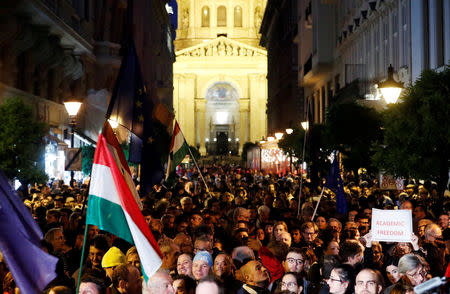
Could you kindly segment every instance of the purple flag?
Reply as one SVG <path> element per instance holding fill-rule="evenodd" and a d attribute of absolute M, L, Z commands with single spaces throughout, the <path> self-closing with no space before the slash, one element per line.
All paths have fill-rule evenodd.
<path fill-rule="evenodd" d="M 55 270 L 58 259 L 42 250 L 40 244 L 42 237 L 42 232 L 29 211 L 22 202 L 19 197 L 12 189 L 4 173 L 0 169 L 0 249 L 8 266 L 21 293 L 28 294 L 41 293 L 47 284 L 53 280 L 56 276 Z"/>

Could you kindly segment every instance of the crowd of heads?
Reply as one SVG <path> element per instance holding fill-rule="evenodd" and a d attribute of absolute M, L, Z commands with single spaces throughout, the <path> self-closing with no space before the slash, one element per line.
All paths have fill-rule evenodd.
<path fill-rule="evenodd" d="M 367 176 L 344 174 L 347 214 L 337 214 L 335 195 L 326 189 L 313 220 L 312 217 L 323 185 L 303 180 L 301 194 L 299 177 L 292 175 L 267 175 L 256 171 L 230 166 L 208 166 L 202 168 L 203 180 L 196 169 L 185 171 L 172 188 L 157 184 L 152 191 L 146 194 L 141 193 L 142 213 L 158 244 L 162 257 L 162 264 L 154 274 L 144 279 L 138 251 L 133 245 L 93 225 L 86 226 L 87 186 L 42 185 L 33 187 L 23 200 L 44 233 L 42 249 L 59 258 L 57 270 L 58 277 L 47 286 L 45 293 L 75 293 L 77 283 L 81 294 L 100 293 L 290 293 L 316 294 L 329 293 L 344 294 L 413 293 L 413 288 L 432 278 L 444 276 L 448 264 L 450 244 L 449 213 L 450 203 L 443 193 L 438 193 L 436 184 L 427 181 L 423 183 L 405 182 L 404 190 L 380 190 L 376 179 Z M 413 218 L 413 234 L 410 242 L 374 242 L 371 236 L 372 208 L 411 210 Z M 0 258 L 0 285 L 4 293 L 15 293 L 17 287 L 5 263 Z M 85 242 L 86 254 L 80 269 L 82 247 Z"/>

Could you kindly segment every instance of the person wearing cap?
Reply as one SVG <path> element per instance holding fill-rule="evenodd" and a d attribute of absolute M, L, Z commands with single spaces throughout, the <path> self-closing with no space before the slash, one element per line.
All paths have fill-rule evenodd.
<path fill-rule="evenodd" d="M 121 250 L 114 246 L 113 246 L 106 252 L 102 259 L 101 263 L 102 267 L 105 271 L 107 276 L 111 279 L 112 279 L 113 272 L 116 267 L 121 264 L 124 264 L 126 261 L 125 256 L 121 251 Z"/>
<path fill-rule="evenodd" d="M 193 267 L 192 269 L 193 275 L 196 281 L 198 281 L 212 273 L 211 272 L 211 270 L 213 266 L 213 264 L 211 254 L 207 251 L 198 251 L 195 256 L 193 260 Z"/>

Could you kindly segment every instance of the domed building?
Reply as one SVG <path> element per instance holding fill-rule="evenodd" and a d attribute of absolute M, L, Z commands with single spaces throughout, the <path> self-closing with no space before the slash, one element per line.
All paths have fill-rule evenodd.
<path fill-rule="evenodd" d="M 267 0 L 178 0 L 178 28 L 176 32 L 175 48 L 176 60 L 173 67 L 174 81 L 173 105 L 176 118 L 189 144 L 198 147 L 202 155 L 211 154 L 241 154 L 243 143 L 257 141 L 267 133 L 267 117 L 266 113 L 267 95 L 267 51 L 259 45 L 260 37 L 259 30 Z"/>

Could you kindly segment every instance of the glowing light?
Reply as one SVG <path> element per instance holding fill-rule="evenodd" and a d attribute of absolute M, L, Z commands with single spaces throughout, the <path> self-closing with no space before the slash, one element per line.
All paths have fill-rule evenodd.
<path fill-rule="evenodd" d="M 306 132 L 309 128 L 309 122 L 307 121 L 303 121 L 304 122 L 301 122 L 302 127 Z"/>
<path fill-rule="evenodd" d="M 275 136 L 277 140 L 279 140 L 283 137 L 283 133 L 279 132 L 275 133 Z"/>
<path fill-rule="evenodd" d="M 229 113 L 227 112 L 216 112 L 215 115 L 215 124 L 228 124 L 229 118 Z"/>
<path fill-rule="evenodd" d="M 64 102 L 65 107 L 67 112 L 68 112 L 69 116 L 76 116 L 82 104 L 81 102 L 75 101 L 68 101 Z"/>
<path fill-rule="evenodd" d="M 117 120 L 109 119 L 108 120 L 108 121 L 112 128 L 115 129 L 118 127 L 119 123 Z"/>
<path fill-rule="evenodd" d="M 267 136 L 267 141 L 270 142 L 271 142 L 275 141 L 275 137 L 271 136 L 269 136 L 268 138 Z"/>
<path fill-rule="evenodd" d="M 165 8 L 167 13 L 170 14 L 174 14 L 173 8 L 167 3 L 166 2 Z"/>
<path fill-rule="evenodd" d="M 390 88 L 384 87 L 386 88 L 380 88 L 380 90 L 382 94 L 385 99 L 387 104 L 389 104 L 396 103 L 400 95 L 402 90 L 401 88 L 389 87 Z"/>
<path fill-rule="evenodd" d="M 394 74 L 394 69 L 392 65 L 389 65 L 388 70 L 388 75 L 387 79 L 383 82 L 381 82 L 378 86 L 383 96 L 388 104 L 395 103 L 396 103 L 400 95 L 403 88 L 403 84 L 396 81 L 395 81 L 393 76 Z"/>
<path fill-rule="evenodd" d="M 292 128 L 288 128 L 285 130 L 288 135 L 292 134 L 293 133 L 293 129 Z"/>

